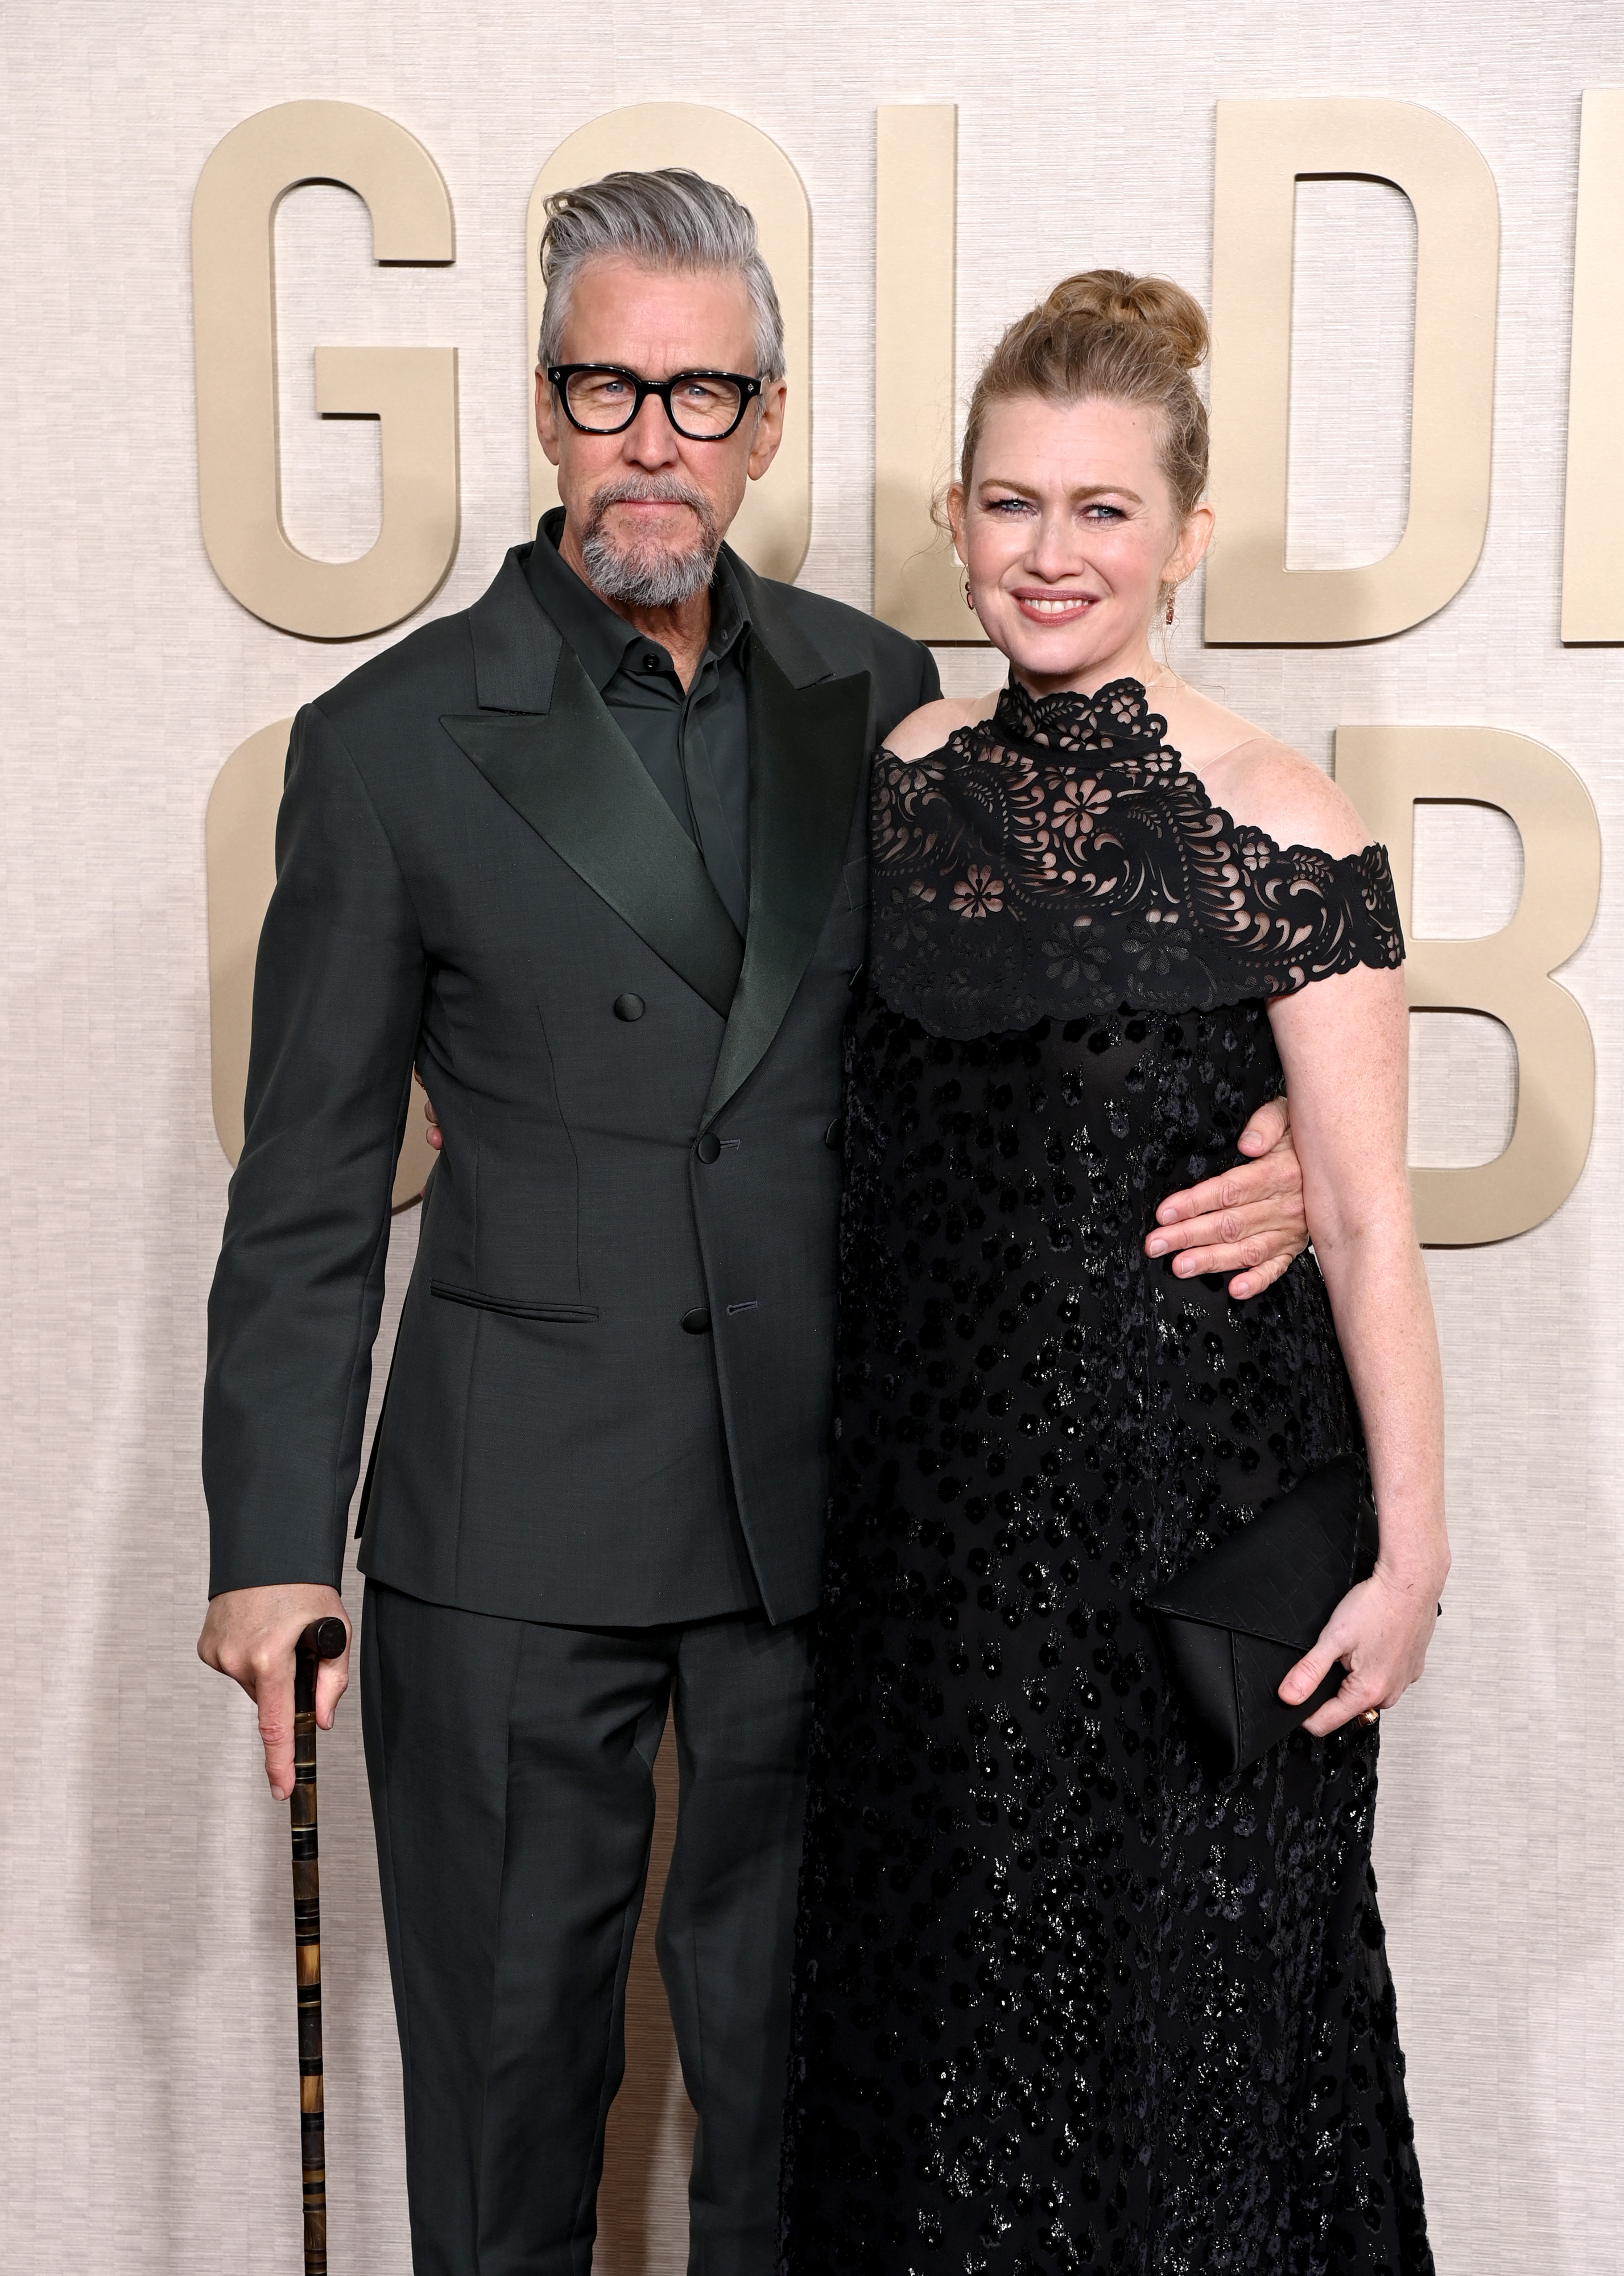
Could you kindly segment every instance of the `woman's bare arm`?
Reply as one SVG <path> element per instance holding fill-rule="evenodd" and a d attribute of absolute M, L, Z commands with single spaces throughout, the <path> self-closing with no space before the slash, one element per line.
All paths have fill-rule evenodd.
<path fill-rule="evenodd" d="M 1309 1696 L 1339 1658 L 1350 1672 L 1339 1692 L 1305 1726 L 1322 1735 L 1369 1708 L 1392 1704 L 1421 1673 L 1449 1559 L 1444 1511 L 1441 1371 L 1428 1285 L 1413 1225 L 1407 1171 L 1408 1015 L 1402 971 L 1364 967 L 1311 982 L 1271 1005 L 1271 1022 L 1285 1073 L 1307 1219 L 1365 1432 L 1381 1533 L 1376 1573 L 1345 1597 L 1312 1650 L 1285 1678 L 1280 1695 L 1293 1703 Z M 1212 764 L 1208 792 L 1238 820 L 1254 823 L 1280 845 L 1308 844 L 1338 858 L 1359 852 L 1369 838 L 1355 809 L 1329 779 L 1296 754 L 1261 737 Z"/>
<path fill-rule="evenodd" d="M 1280 1685 L 1289 1702 L 1309 1696 L 1339 1658 L 1350 1671 L 1339 1693 L 1307 1724 L 1320 1735 L 1368 1708 L 1391 1705 L 1421 1673 L 1449 1559 L 1444 1511 L 1441 1373 L 1429 1289 L 1414 1233 L 1405 1162 L 1408 1020 L 1402 973 L 1360 968 L 1276 1001 L 1270 1015 L 1286 1071 L 1303 1181 L 1305 1211 L 1367 1438 L 1381 1542 L 1376 1574 L 1345 1597 L 1314 1648 Z"/>

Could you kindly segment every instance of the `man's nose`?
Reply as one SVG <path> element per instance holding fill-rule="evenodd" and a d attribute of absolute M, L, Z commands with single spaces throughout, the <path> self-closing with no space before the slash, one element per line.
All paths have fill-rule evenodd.
<path fill-rule="evenodd" d="M 647 468 L 672 464 L 678 457 L 675 433 L 660 398 L 647 395 L 623 439 L 623 456 L 629 461 Z"/>

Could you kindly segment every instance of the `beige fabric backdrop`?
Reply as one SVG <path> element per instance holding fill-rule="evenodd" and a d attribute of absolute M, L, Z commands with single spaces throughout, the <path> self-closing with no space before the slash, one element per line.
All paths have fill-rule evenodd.
<path fill-rule="evenodd" d="M 1504 231 L 1493 512 L 1482 566 L 1448 610 L 1395 641 L 1323 652 L 1200 651 L 1189 610 L 1175 661 L 1326 764 L 1339 722 L 1486 723 L 1549 740 L 1584 775 L 1612 851 L 1624 828 L 1624 662 L 1557 644 L 1566 372 L 1580 91 L 1624 80 L 1624 17 L 1603 0 L 1256 5 L 835 0 L 676 10 L 656 0 L 396 0 L 224 10 L 193 0 L 10 0 L 0 20 L 7 184 L 0 209 L 4 694 L 5 1279 L 4 1401 L 4 2063 L 0 2066 L 1 2260 L 18 2270 L 265 2272 L 296 2268 L 298 2199 L 285 1815 L 266 1801 L 245 1703 L 192 1658 L 206 1565 L 196 1449 L 206 1295 L 227 1177 L 209 1119 L 202 816 L 228 752 L 381 644 L 329 650 L 251 619 L 211 576 L 197 530 L 186 229 L 199 167 L 230 125 L 276 100 L 344 96 L 401 119 L 436 156 L 456 202 L 459 258 L 450 271 L 375 271 L 355 200 L 314 187 L 286 202 L 278 231 L 288 520 L 296 539 L 335 558 L 361 550 L 376 525 L 376 428 L 314 420 L 309 354 L 316 340 L 455 342 L 462 350 L 462 550 L 434 610 L 465 605 L 525 533 L 524 208 L 533 173 L 563 134 L 612 105 L 673 96 L 731 107 L 776 137 L 806 181 L 814 215 L 814 535 L 804 581 L 863 604 L 868 584 L 874 103 L 955 99 L 961 106 L 960 377 L 1000 325 L 1064 269 L 1102 261 L 1159 267 L 1206 291 L 1216 96 L 1390 94 L 1433 105 L 1475 138 L 1499 180 Z M 1431 1256 L 1448 1377 L 1455 1577 L 1428 1682 L 1388 1728 L 1379 1854 L 1439 2265 L 1447 2276 L 1599 2276 L 1619 2265 L 1623 1815 L 1616 1772 L 1619 1655 L 1620 904 L 1608 863 L 1598 926 L 1567 973 L 1598 1043 L 1598 1135 L 1581 1187 L 1553 1221 L 1506 1247 Z M 1379 556 L 1402 526 L 1409 216 L 1394 193 L 1345 183 L 1303 190 L 1291 558 L 1305 566 Z M 404 2270 L 398 2079 L 353 1702 L 322 1754 L 334 2267 Z M 617 2113 L 600 2267 L 679 2269 L 684 2118 L 646 1952 L 638 1961 L 632 2083 Z M 1489 1022 L 1431 1014 L 1417 1049 L 1416 1157 L 1458 1163 L 1496 1152 L 1511 1108 L 1513 1070 Z M 1515 899 L 1515 836 L 1492 815 L 1425 816 L 1417 913 L 1431 931 L 1492 929 Z M 416 1236 L 397 1220 L 386 1344 Z M 961 651 L 946 661 L 961 687 L 986 668 Z"/>

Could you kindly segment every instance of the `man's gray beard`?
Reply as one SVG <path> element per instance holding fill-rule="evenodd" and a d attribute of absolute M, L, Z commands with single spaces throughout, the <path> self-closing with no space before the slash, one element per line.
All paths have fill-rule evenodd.
<path fill-rule="evenodd" d="M 645 482 L 624 481 L 607 487 L 596 495 L 582 540 L 582 558 L 593 587 L 605 599 L 643 609 L 669 608 L 688 600 L 710 583 L 721 536 L 707 500 L 698 491 L 668 478 L 651 478 Z M 699 534 L 692 545 L 678 552 L 645 543 L 623 550 L 614 545 L 604 527 L 609 507 L 627 500 L 656 500 L 683 504 L 696 512 Z"/>

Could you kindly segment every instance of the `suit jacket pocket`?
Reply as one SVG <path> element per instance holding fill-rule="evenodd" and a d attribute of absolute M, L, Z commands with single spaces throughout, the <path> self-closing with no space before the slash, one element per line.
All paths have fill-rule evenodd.
<path fill-rule="evenodd" d="M 592 1324 L 600 1318 L 600 1309 L 578 1304 L 532 1302 L 495 1295 L 478 1289 L 457 1286 L 439 1279 L 430 1280 L 431 1294 L 443 1300 L 519 1319 L 569 1324 Z"/>

